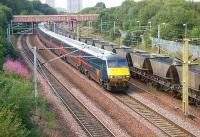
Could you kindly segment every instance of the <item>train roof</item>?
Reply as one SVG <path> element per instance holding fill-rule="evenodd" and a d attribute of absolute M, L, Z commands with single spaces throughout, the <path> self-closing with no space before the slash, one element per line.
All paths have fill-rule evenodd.
<path fill-rule="evenodd" d="M 122 47 L 115 47 L 117 48 L 113 48 L 118 51 L 122 51 L 128 53 L 133 53 L 134 52 L 132 48 Z"/>
<path fill-rule="evenodd" d="M 182 65 L 182 62 L 180 60 L 167 56 L 161 56 L 163 55 L 159 56 L 157 53 L 158 56 L 154 56 L 156 57 L 151 59 L 151 60 L 155 60 L 159 62 L 166 63 L 164 64 L 177 65 Z"/>
<path fill-rule="evenodd" d="M 200 72 L 200 66 L 198 65 L 189 65 L 189 70 L 191 71 L 199 74 Z"/>
<path fill-rule="evenodd" d="M 92 55 L 93 56 L 98 58 L 105 59 L 109 58 L 109 56 L 119 56 L 114 53 L 109 51 L 108 51 L 95 47 L 91 45 L 88 45 L 82 42 L 77 41 L 58 34 L 48 30 L 49 29 L 46 29 L 44 25 L 46 24 L 44 23 L 40 23 L 38 26 L 40 29 L 41 30 L 51 36 L 54 37 L 59 40 L 69 45 L 85 52 Z"/>

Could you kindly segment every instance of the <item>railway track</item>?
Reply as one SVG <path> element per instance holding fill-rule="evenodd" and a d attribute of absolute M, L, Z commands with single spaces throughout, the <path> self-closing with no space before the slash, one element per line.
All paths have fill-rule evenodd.
<path fill-rule="evenodd" d="M 150 108 L 146 106 L 146 105 L 139 101 L 127 95 L 123 94 L 115 94 L 114 96 L 121 102 L 127 106 L 138 114 L 144 118 L 159 129 L 163 132 L 168 136 L 173 137 L 192 137 L 195 135 L 193 135 L 181 127 L 163 116 Z M 136 86 L 135 86 L 135 88 L 140 88 Z"/>
<path fill-rule="evenodd" d="M 91 113 L 89 111 L 85 106 L 70 93 L 69 89 L 68 89 L 53 75 L 44 65 L 40 65 L 41 63 L 38 59 L 38 71 L 47 81 L 53 90 L 55 95 L 56 95 L 60 98 L 62 102 L 65 106 L 70 112 L 73 116 L 75 118 L 86 133 L 88 136 L 95 137 L 115 137 L 115 135 L 107 128 Z M 33 54 L 28 47 L 26 40 L 26 36 L 22 36 L 21 42 L 22 44 L 23 51 L 27 56 L 31 63 L 33 63 Z"/>
<path fill-rule="evenodd" d="M 150 108 L 143 104 L 139 101 L 134 99 L 127 95 L 114 95 L 117 99 L 130 108 L 143 117 L 147 120 L 166 134 L 166 135 L 174 137 L 176 136 L 181 137 L 186 137 L 195 136 L 190 133 L 175 123 L 166 118 L 160 114 L 156 112 Z M 138 86 L 134 86 L 134 87 L 139 88 Z M 142 90 L 144 90 L 143 88 Z"/>

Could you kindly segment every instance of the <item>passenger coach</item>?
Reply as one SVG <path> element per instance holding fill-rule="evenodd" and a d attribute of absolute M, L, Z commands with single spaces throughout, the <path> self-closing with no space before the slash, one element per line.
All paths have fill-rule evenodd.
<path fill-rule="evenodd" d="M 127 90 L 128 88 L 128 83 L 130 76 L 130 74 L 128 64 L 126 58 L 122 57 L 119 56 L 114 53 L 83 43 L 66 37 L 55 33 L 46 29 L 45 27 L 45 23 L 40 23 L 38 26 L 38 34 L 41 41 L 49 48 L 54 48 L 56 49 L 52 50 L 56 55 L 60 56 L 65 55 L 61 58 L 78 69 L 84 74 L 88 76 L 89 78 L 94 80 L 104 87 L 106 89 L 110 91 L 116 91 Z"/>

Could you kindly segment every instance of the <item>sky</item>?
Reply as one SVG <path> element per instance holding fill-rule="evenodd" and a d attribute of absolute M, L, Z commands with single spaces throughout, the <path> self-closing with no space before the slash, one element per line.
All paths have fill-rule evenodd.
<path fill-rule="evenodd" d="M 123 1 L 126 1 L 124 0 L 82 0 L 83 2 L 83 8 L 89 7 L 93 7 L 95 6 L 97 2 L 104 2 L 106 5 L 106 7 L 111 7 L 120 6 Z M 67 7 L 66 1 L 68 0 L 55 0 L 56 4 L 56 7 L 60 7 L 65 8 Z M 44 3 L 46 0 L 40 0 Z M 192 0 L 195 1 L 200 1 L 200 0 Z M 137 1 L 141 1 L 139 0 L 134 0 Z"/>
<path fill-rule="evenodd" d="M 82 0 L 83 2 L 83 8 L 90 7 L 91 7 L 95 6 L 97 2 L 104 2 L 106 5 L 106 7 L 111 7 L 120 6 L 121 4 L 124 0 Z M 67 6 L 66 1 L 68 0 L 55 0 L 56 4 L 56 7 L 59 7 L 66 8 L 66 4 Z M 46 0 L 40 0 L 44 3 Z"/>

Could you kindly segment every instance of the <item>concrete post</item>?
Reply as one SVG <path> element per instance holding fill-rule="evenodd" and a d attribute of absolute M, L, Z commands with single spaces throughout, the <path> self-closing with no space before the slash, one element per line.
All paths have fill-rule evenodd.
<path fill-rule="evenodd" d="M 158 40 L 159 44 L 158 45 L 158 49 L 157 53 L 160 54 L 160 42 L 161 44 L 160 39 L 160 25 L 158 25 Z"/>
<path fill-rule="evenodd" d="M 8 30 L 8 40 L 11 41 L 10 36 L 10 32 L 11 28 L 9 23 Z"/>
<path fill-rule="evenodd" d="M 53 32 L 56 33 L 56 23 L 54 21 Z"/>
<path fill-rule="evenodd" d="M 7 38 L 9 41 L 9 28 L 7 28 Z"/>
<path fill-rule="evenodd" d="M 77 23 L 77 39 L 79 42 L 80 34 L 80 29 L 79 26 L 80 28 L 78 21 Z"/>
<path fill-rule="evenodd" d="M 188 74 L 189 76 L 188 71 L 188 64 L 189 48 L 189 39 L 185 38 L 184 40 L 183 51 L 183 61 L 182 76 L 183 80 L 182 81 L 183 88 L 182 89 L 182 99 L 183 111 L 185 114 L 186 116 L 188 113 Z"/>
<path fill-rule="evenodd" d="M 11 19 L 11 35 L 13 35 L 13 23 Z"/>
<path fill-rule="evenodd" d="M 37 99 L 38 95 L 37 84 L 37 56 L 36 47 L 33 47 L 34 61 L 34 67 L 33 72 L 34 70 L 33 74 L 34 72 L 34 89 L 35 97 L 36 107 L 36 111 L 37 109 Z"/>
<path fill-rule="evenodd" d="M 116 22 L 114 20 L 114 24 L 112 25 L 114 25 L 113 30 L 114 28 L 114 34 L 115 36 L 116 28 Z"/>
<path fill-rule="evenodd" d="M 101 34 L 103 30 L 103 27 L 102 24 L 103 26 L 102 22 L 103 24 L 102 19 L 101 17 Z"/>

